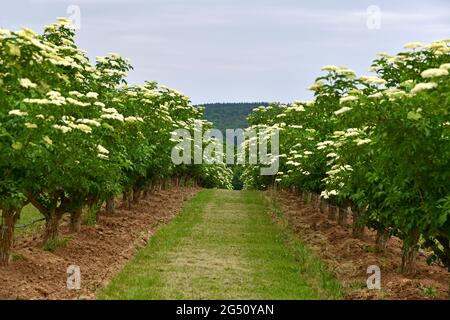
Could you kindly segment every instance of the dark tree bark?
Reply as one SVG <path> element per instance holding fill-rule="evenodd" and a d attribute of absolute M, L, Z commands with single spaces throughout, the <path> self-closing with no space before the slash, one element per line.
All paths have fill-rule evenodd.
<path fill-rule="evenodd" d="M 79 208 L 72 210 L 70 214 L 71 222 L 71 226 L 70 228 L 71 232 L 75 233 L 80 231 L 81 230 L 82 214 L 82 208 Z"/>
<path fill-rule="evenodd" d="M 322 214 L 326 214 L 327 212 L 327 204 L 325 200 L 323 199 L 321 199 L 320 202 L 320 211 Z"/>
<path fill-rule="evenodd" d="M 9 209 L 5 209 L 7 210 L 2 210 L 2 220 L 0 226 L 0 265 L 5 265 L 9 264 L 13 245 L 14 237 L 14 227 L 18 216 L 17 211 Z"/>
<path fill-rule="evenodd" d="M 339 208 L 338 215 L 338 223 L 339 225 L 344 227 L 347 226 L 347 208 Z"/>
<path fill-rule="evenodd" d="M 389 239 L 389 232 L 385 229 L 379 229 L 377 230 L 376 241 L 376 251 L 379 252 L 385 252 L 385 251 L 387 247 L 387 243 Z"/>
<path fill-rule="evenodd" d="M 328 210 L 328 219 L 335 221 L 336 219 L 337 209 L 338 209 L 337 207 L 333 205 L 329 205 Z"/>
<path fill-rule="evenodd" d="M 106 201 L 106 213 L 110 215 L 115 213 L 115 201 L 114 196 L 110 196 L 112 197 L 108 197 Z"/>
<path fill-rule="evenodd" d="M 139 202 L 140 196 L 140 192 L 139 188 L 133 188 L 132 201 L 133 204 L 137 204 Z"/>
<path fill-rule="evenodd" d="M 361 223 L 361 219 L 362 215 L 361 211 L 357 208 L 355 207 L 351 207 L 353 221 L 352 224 L 352 237 L 361 239 L 364 235 L 365 226 Z"/>
<path fill-rule="evenodd" d="M 49 241 L 57 239 L 59 232 L 59 224 L 63 214 L 54 209 L 52 209 L 46 217 L 46 222 L 44 235 L 43 238 L 45 244 Z"/>
<path fill-rule="evenodd" d="M 123 194 L 123 196 L 122 207 L 128 210 L 131 210 L 132 204 L 132 199 L 131 192 L 129 191 L 125 191 Z"/>
<path fill-rule="evenodd" d="M 401 272 L 406 275 L 412 275 L 416 273 L 417 269 L 416 260 L 419 247 L 418 243 L 419 237 L 419 232 L 415 229 L 403 242 L 403 252 L 402 257 Z"/>

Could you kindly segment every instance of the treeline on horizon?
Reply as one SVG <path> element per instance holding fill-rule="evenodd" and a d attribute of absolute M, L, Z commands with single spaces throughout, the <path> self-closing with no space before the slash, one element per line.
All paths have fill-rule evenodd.
<path fill-rule="evenodd" d="M 197 105 L 199 107 L 205 107 L 205 112 L 204 116 L 206 120 L 211 121 L 217 129 L 221 130 L 225 138 L 225 129 L 247 128 L 249 125 L 246 118 L 251 113 L 254 108 L 261 106 L 267 106 L 270 104 L 267 102 L 242 102 L 230 103 L 220 102 L 218 103 L 209 103 Z"/>

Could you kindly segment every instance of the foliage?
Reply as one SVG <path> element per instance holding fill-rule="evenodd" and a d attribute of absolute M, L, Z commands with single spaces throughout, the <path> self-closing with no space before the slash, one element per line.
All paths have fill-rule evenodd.
<path fill-rule="evenodd" d="M 256 109 L 248 118 L 252 126 L 265 125 L 278 126 L 281 132 L 280 143 L 280 171 L 275 180 L 284 187 L 296 186 L 312 192 L 321 192 L 322 197 L 334 203 L 350 205 L 367 211 L 363 218 L 366 225 L 377 230 L 384 230 L 403 239 L 405 253 L 422 239 L 421 243 L 433 249 L 448 265 L 450 230 L 449 199 L 450 195 L 450 76 L 450 40 L 441 40 L 427 45 L 412 43 L 405 45 L 408 50 L 393 56 L 383 53 L 374 61 L 371 70 L 377 75 L 357 77 L 354 71 L 344 67 L 324 66 L 325 75 L 317 78 L 315 84 L 309 88 L 315 92 L 315 100 Z M 247 187 L 259 187 L 263 184 L 255 174 L 256 166 L 248 166 L 244 173 Z"/>
<path fill-rule="evenodd" d="M 133 68 L 129 61 L 114 53 L 96 59 L 95 65 L 91 64 L 85 52 L 77 47 L 74 40 L 74 29 L 68 20 L 61 18 L 58 22 L 46 27 L 42 35 L 25 28 L 16 32 L 0 28 L 0 155 L 0 211 L 13 210 L 18 213 L 30 201 L 47 219 L 46 238 L 54 238 L 57 233 L 58 222 L 64 213 L 71 213 L 84 207 L 96 208 L 108 198 L 122 192 L 140 192 L 159 180 L 170 177 L 186 175 L 208 186 L 228 186 L 232 173 L 222 166 L 210 165 L 186 172 L 183 168 L 175 167 L 170 158 L 175 142 L 170 139 L 172 130 L 183 128 L 193 131 L 194 122 L 202 118 L 203 110 L 192 106 L 188 97 L 176 91 L 153 82 L 130 86 L 126 84 L 127 72 Z"/>

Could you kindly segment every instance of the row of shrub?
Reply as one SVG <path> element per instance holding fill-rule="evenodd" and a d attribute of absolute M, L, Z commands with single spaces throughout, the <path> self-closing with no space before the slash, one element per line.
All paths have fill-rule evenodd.
<path fill-rule="evenodd" d="M 171 152 L 177 141 L 171 134 L 175 129 L 184 128 L 193 132 L 195 122 L 203 121 L 204 130 L 212 126 L 203 120 L 203 110 L 193 106 L 187 96 L 149 80 L 142 85 L 126 85 L 127 74 L 132 68 L 130 61 L 114 53 L 96 59 L 96 64 L 91 64 L 86 53 L 75 45 L 75 32 L 69 21 L 62 18 L 58 22 L 46 27 L 42 34 L 37 34 L 26 27 L 16 32 L 0 28 L 0 208 L 1 212 L 0 239 L 0 264 L 8 263 L 13 239 L 14 225 L 23 207 L 31 202 L 42 214 L 46 221 L 44 240 L 48 241 L 57 238 L 59 222 L 64 214 L 71 213 L 74 230 L 78 229 L 81 211 L 85 208 L 94 219 L 101 205 L 122 192 L 127 199 L 138 198 L 139 194 L 157 182 L 172 177 L 186 181 L 192 179 L 206 186 L 229 187 L 232 173 L 223 165 L 174 165 L 171 159 Z"/>
<path fill-rule="evenodd" d="M 317 193 L 333 205 L 351 208 L 358 226 L 366 226 L 377 231 L 378 249 L 384 250 L 388 237 L 397 236 L 403 240 L 402 272 L 415 273 L 415 257 L 420 246 L 433 252 L 429 261 L 438 260 L 448 266 L 450 259 L 450 40 L 440 40 L 427 45 L 418 42 L 408 43 L 404 51 L 392 56 L 383 52 L 373 61 L 371 69 L 373 75 L 358 76 L 349 68 L 331 65 L 322 67 L 323 73 L 309 89 L 315 91 L 314 101 L 293 103 L 286 105 L 276 104 L 255 109 L 248 119 L 253 127 L 265 126 L 280 131 L 280 170 L 276 178 L 259 176 L 259 166 L 246 166 L 243 177 L 247 188 L 264 188 L 274 183 L 287 188 L 295 187 L 306 192 Z"/>

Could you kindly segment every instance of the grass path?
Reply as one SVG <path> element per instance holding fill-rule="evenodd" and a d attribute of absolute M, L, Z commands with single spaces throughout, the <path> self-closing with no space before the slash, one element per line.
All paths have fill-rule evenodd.
<path fill-rule="evenodd" d="M 217 190 L 206 190 L 201 192 L 186 205 L 182 213 L 170 223 L 160 228 L 145 248 L 141 249 L 133 260 L 119 273 L 99 295 L 98 299 L 311 299 L 340 298 L 342 294 L 339 284 L 328 273 L 322 265 L 288 230 L 273 222 L 268 212 L 269 205 L 262 192 Z"/>

